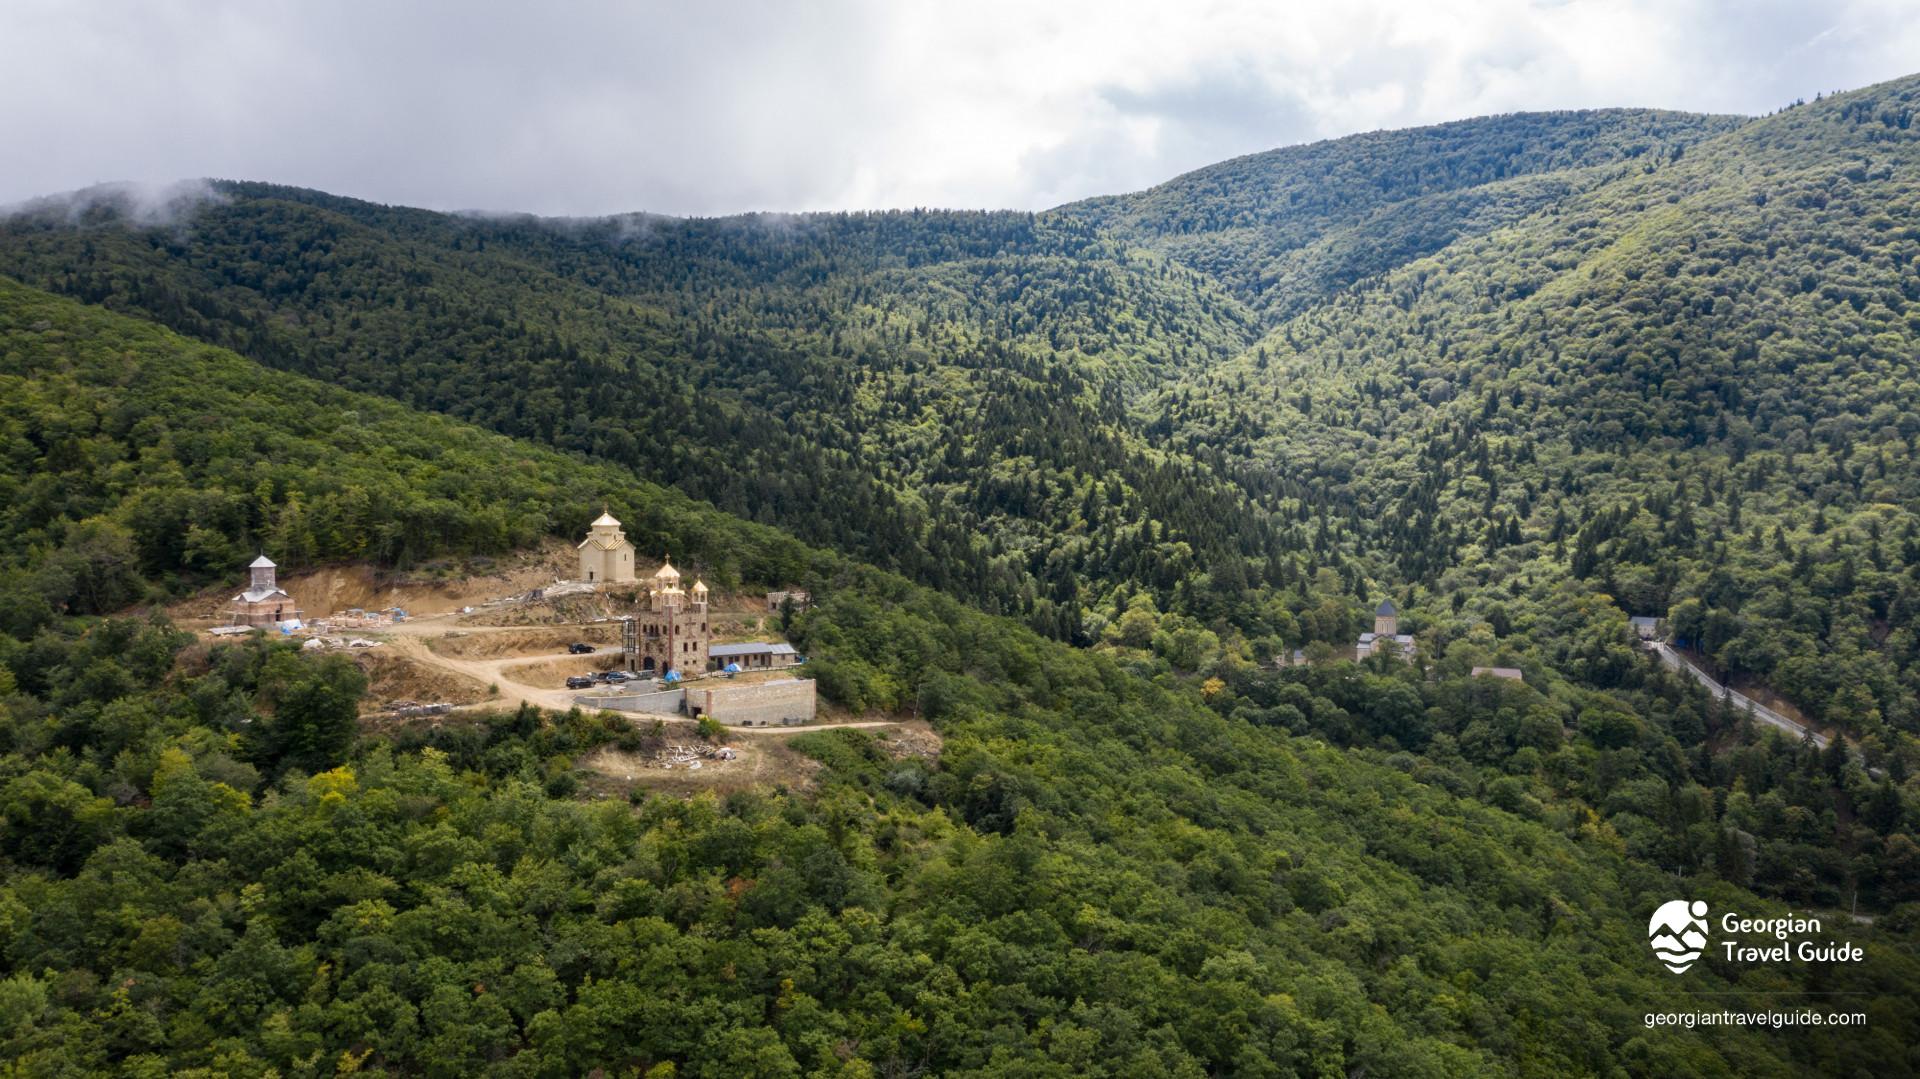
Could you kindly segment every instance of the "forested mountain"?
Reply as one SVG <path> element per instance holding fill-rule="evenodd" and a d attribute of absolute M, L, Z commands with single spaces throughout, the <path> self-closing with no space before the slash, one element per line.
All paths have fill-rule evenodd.
<path fill-rule="evenodd" d="M 1377 1073 L 1403 1075 L 1599 1072 L 1765 1074 L 1900 1067 L 1919 971 L 1906 912 L 1858 930 L 1876 961 L 1817 974 L 1821 990 L 1860 993 L 1872 1025 L 1838 1040 L 1736 1028 L 1644 1031 L 1640 1015 L 1673 991 L 1644 951 L 1644 912 L 1674 888 L 1669 869 L 1724 842 L 1703 787 L 1666 783 L 1701 704 L 1686 685 L 1630 660 L 1617 688 L 1601 692 L 1537 668 L 1525 686 L 1464 676 L 1492 641 L 1460 642 L 1431 682 L 1400 663 L 1281 682 L 1239 670 L 1235 688 L 1199 687 L 1139 653 L 1072 649 L 903 581 L 702 507 L 607 464 L 588 463 L 321 384 L 0 278 L 0 383 L 8 473 L 0 708 L 0 1052 L 25 1074 L 390 1072 L 563 1074 L 675 1064 L 688 1075 Z M 569 762 L 593 747 L 638 737 L 625 723 L 520 712 L 473 723 L 354 737 L 352 669 L 276 644 L 196 645 L 157 618 L 73 619 L 45 608 L 98 609 L 164 586 L 182 557 L 148 519 L 186 523 L 192 551 L 220 558 L 256 542 L 316 544 L 307 557 L 427 558 L 502 550 L 542 528 L 570 535 L 598 496 L 609 495 L 643 542 L 671 541 L 702 569 L 813 582 L 823 602 L 792 626 L 827 692 L 857 704 L 918 708 L 946 738 L 939 760 L 897 759 L 863 732 L 819 732 L 798 743 L 824 764 L 818 790 L 588 805 L 570 797 Z M 1708 712 L 1746 786 L 1728 809 L 1758 830 L 1791 799 L 1866 791 L 1865 815 L 1911 821 L 1896 790 L 1883 804 L 1858 769 Z M 1653 861 L 1547 776 L 1611 781 L 1610 809 L 1694 814 Z M 1708 965 L 1695 980 L 1730 1006 L 1765 1007 L 1802 973 Z M 1288 733 L 1308 717 L 1318 730 L 1455 740 L 1466 755 L 1390 758 Z M 1548 606 L 1569 635 L 1618 636 L 1622 617 L 1591 594 L 1570 591 Z M 1701 878 L 1694 893 L 1758 915 L 1771 907 L 1734 880 Z M 1914 875 L 1878 858 L 1889 872 L 1869 889 L 1911 889 Z"/>
<path fill-rule="evenodd" d="M 1915 639 L 1899 629 L 1911 602 L 1910 430 L 1898 418 L 1913 378 L 1910 79 L 1748 121 L 1631 110 L 1510 116 L 1345 139 L 1230 161 L 1150 190 L 1037 215 L 933 212 L 682 220 L 643 216 L 577 222 L 443 215 L 258 184 L 218 184 L 212 200 L 169 223 L 139 227 L 110 199 L 52 201 L 0 227 L 0 267 L 38 285 L 142 315 L 268 363 L 626 465 L 730 511 L 793 530 L 1083 644 L 1112 631 L 1134 596 L 1244 642 L 1249 655 L 1352 634 L 1350 617 L 1307 626 L 1279 617 L 1267 598 L 1332 569 L 1357 600 L 1413 584 L 1463 605 L 1499 558 L 1547 557 L 1527 577 L 1550 580 L 1564 568 L 1601 581 L 1634 612 L 1671 613 L 1723 668 L 1771 679 L 1813 715 L 1863 735 L 1915 724 Z M 1618 468 L 1621 457 L 1682 453 Z"/>
<path fill-rule="evenodd" d="M 5 229 L 5 269 L 42 286 L 146 316 L 264 362 L 627 465 L 732 511 L 781 525 L 1030 621 L 1055 636 L 1076 636 L 1087 589 L 1136 578 L 1170 589 L 1203 559 L 1268 561 L 1289 546 L 1280 527 L 1193 460 L 1149 453 L 1125 430 L 1128 393 L 1168 370 L 1222 362 L 1256 332 L 1238 305 L 1188 271 L 1127 257 L 1086 227 L 1022 214 L 881 214 L 686 222 L 639 219 L 574 224 L 443 216 L 258 185 L 225 185 L 180 228 L 120 229 L 124 209 L 106 201 L 73 219 L 66 204 L 15 217 Z"/>
<path fill-rule="evenodd" d="M 1273 633 L 1257 614 L 1257 591 L 1309 578 L 1322 562 L 1309 537 L 1346 511 L 1283 476 L 1229 478 L 1213 451 L 1169 452 L 1144 445 L 1133 405 L 1151 390 L 1223 362 L 1259 337 L 1261 315 L 1219 282 L 1090 225 L 1079 207 L 1051 215 L 914 212 L 682 221 L 644 216 L 591 221 L 440 215 L 260 184 L 217 184 L 216 198 L 171 224 L 128 230 L 129 208 L 109 198 L 49 203 L 0 227 L 0 269 L 72 296 L 144 315 L 265 362 L 628 465 L 723 507 L 894 568 L 1065 639 L 1087 640 L 1087 608 L 1115 609 L 1114 588 L 1150 588 L 1162 606 L 1229 619 L 1256 637 Z M 1341 196 L 1306 200 L 1289 220 L 1336 246 L 1372 210 L 1538 171 L 1664 153 L 1727 122 L 1665 114 L 1614 112 L 1512 117 L 1449 126 L 1383 151 L 1375 135 L 1340 142 L 1348 161 Z M 1473 194 L 1455 230 L 1498 219 L 1512 193 Z M 1276 198 L 1325 163 L 1312 160 L 1252 190 Z M 1541 192 L 1589 183 L 1565 173 Z"/>
<path fill-rule="evenodd" d="M 0 816 L 57 825 L 7 836 L 0 1036 L 44 1072 L 148 1053 L 157 1069 L 215 1062 L 573 1073 L 633 1045 L 622 1066 L 674 1061 L 696 1073 L 1077 1073 L 1118 1053 L 1154 1074 L 1912 1071 L 1913 930 L 1920 925 L 1920 470 L 1920 77 L 1745 119 L 1630 110 L 1507 116 L 1280 150 L 1043 214 L 928 212 L 566 221 L 424 212 L 258 183 L 219 182 L 166 218 L 105 192 L 43 202 L 0 218 L 1 652 L 7 752 Z M 830 599 L 791 627 L 825 693 L 851 707 L 917 710 L 949 739 L 937 763 L 898 762 L 864 737 L 808 737 L 827 769 L 821 790 L 607 812 L 568 801 L 571 756 L 619 735 L 587 718 L 500 717 L 482 731 L 365 741 L 309 730 L 355 690 L 339 673 L 269 649 L 189 649 L 163 625 L 97 617 L 198 585 L 262 543 L 296 564 L 480 556 L 575 531 L 609 493 L 641 545 L 670 544 L 725 583 L 805 580 Z M 1635 921 L 1681 886 L 1724 906 L 1871 911 L 1874 963 L 1854 971 L 1712 969 L 1733 993 L 1814 977 L 1872 996 L 1873 1026 L 1839 1040 L 1717 1031 L 1625 1033 L 1658 993 Z M 1632 645 L 1626 614 L 1660 614 L 1699 663 L 1784 698 L 1836 737 L 1828 751 L 1785 740 L 1660 669 Z M 1420 643 L 1419 664 L 1341 659 L 1383 596 Z M 1524 685 L 1468 675 L 1486 664 L 1521 668 Z M 307 724 L 276 734 L 290 692 Z M 464 949 L 433 935 L 439 924 L 470 926 Z M 703 1023 L 726 1039 L 674 1040 Z"/>
<path fill-rule="evenodd" d="M 1406 130 L 1386 131 L 1275 150 L 1209 166 L 1139 193 L 1091 199 L 1061 208 L 1062 214 L 1100 226 L 1114 237 L 1153 248 L 1210 275 L 1272 322 L 1297 313 L 1354 283 L 1439 250 L 1462 236 L 1481 235 L 1632 171 L 1679 159 L 1688 146 L 1739 126 L 1745 118 L 1617 109 L 1507 115 Z"/>
<path fill-rule="evenodd" d="M 1421 582 L 1457 603 L 1566 572 L 1594 583 L 1631 610 L 1671 616 L 1675 631 L 1726 669 L 1763 676 L 1816 717 L 1875 740 L 1919 729 L 1920 643 L 1910 630 L 1920 593 L 1920 474 L 1915 468 L 1920 380 L 1920 134 L 1910 128 L 1920 84 L 1906 80 L 1786 110 L 1489 235 L 1411 263 L 1279 326 L 1248 354 L 1162 396 L 1171 446 L 1225 450 L 1249 468 L 1287 475 L 1356 507 L 1354 548 L 1378 560 L 1369 572 Z"/>

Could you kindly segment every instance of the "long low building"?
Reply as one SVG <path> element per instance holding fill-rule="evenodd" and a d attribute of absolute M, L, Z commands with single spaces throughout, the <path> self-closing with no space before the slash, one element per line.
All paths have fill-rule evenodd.
<path fill-rule="evenodd" d="M 764 670 L 796 666 L 804 660 L 791 645 L 786 643 L 747 642 L 743 643 L 710 645 L 708 649 L 708 671 L 724 671 L 730 664 L 737 665 L 741 671 Z"/>

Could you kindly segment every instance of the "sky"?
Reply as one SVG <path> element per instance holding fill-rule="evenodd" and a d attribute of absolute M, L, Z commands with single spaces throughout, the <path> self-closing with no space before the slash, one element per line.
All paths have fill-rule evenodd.
<path fill-rule="evenodd" d="M 111 181 L 153 186 L 194 177 L 268 180 L 403 205 L 580 216 L 637 211 L 683 214 L 915 207 L 1043 208 L 1086 196 L 1133 191 L 1217 160 L 1320 138 L 1521 110 L 1633 105 L 1758 115 L 1805 97 L 1920 72 L 1920 0 L 1479 0 L 1259 2 L 1084 0 L 793 0 L 763 3 L 554 0 L 546 3 L 257 0 L 142 0 L 136 3 L 7 0 L 0 56 L 0 205 Z"/>

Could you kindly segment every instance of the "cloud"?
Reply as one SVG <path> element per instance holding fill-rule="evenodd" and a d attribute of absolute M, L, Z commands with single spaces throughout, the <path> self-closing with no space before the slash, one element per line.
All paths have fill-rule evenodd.
<path fill-rule="evenodd" d="M 150 227 L 178 225 L 187 221 L 195 210 L 210 203 L 224 202 L 226 197 L 203 178 L 159 184 L 128 182 L 103 183 L 69 192 L 36 197 L 0 206 L 0 219 L 15 217 L 53 218 L 69 224 L 81 223 L 91 215 L 100 214 Z"/>
<path fill-rule="evenodd" d="M 645 211 L 680 214 L 930 205 L 1039 208 L 1077 197 L 1133 189 L 1209 162 L 1286 143 L 1519 109 L 1634 105 L 1759 113 L 1815 93 L 1903 75 L 1920 55 L 1920 1 L 1563 0 L 1355 0 L 1339 5 L 1198 0 L 1191 3 L 839 0 L 688 5 L 659 0 L 567 0 L 549 6 L 446 0 L 394 5 L 362 0 L 157 0 L 133 6 L 14 0 L 0 45 L 0 202 L 117 179 L 156 184 L 191 175 L 265 179 L 410 205 L 576 215 Z"/>

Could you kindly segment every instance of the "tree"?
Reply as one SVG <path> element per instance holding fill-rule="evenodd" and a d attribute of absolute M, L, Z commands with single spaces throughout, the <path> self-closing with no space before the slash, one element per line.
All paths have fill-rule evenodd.
<path fill-rule="evenodd" d="M 49 558 L 44 571 L 64 583 L 64 594 L 51 598 L 82 614 L 101 614 L 124 608 L 137 600 L 144 591 L 137 555 L 130 531 L 107 520 L 91 519 L 74 526 L 60 549 Z"/>
<path fill-rule="evenodd" d="M 343 762 L 354 737 L 359 701 L 367 686 L 366 677 L 348 655 L 334 654 L 315 660 L 284 650 L 270 659 L 262 680 L 262 693 L 271 703 L 271 715 L 262 723 L 263 731 L 254 738 L 254 761 L 275 774 L 292 768 L 315 774 Z"/>

